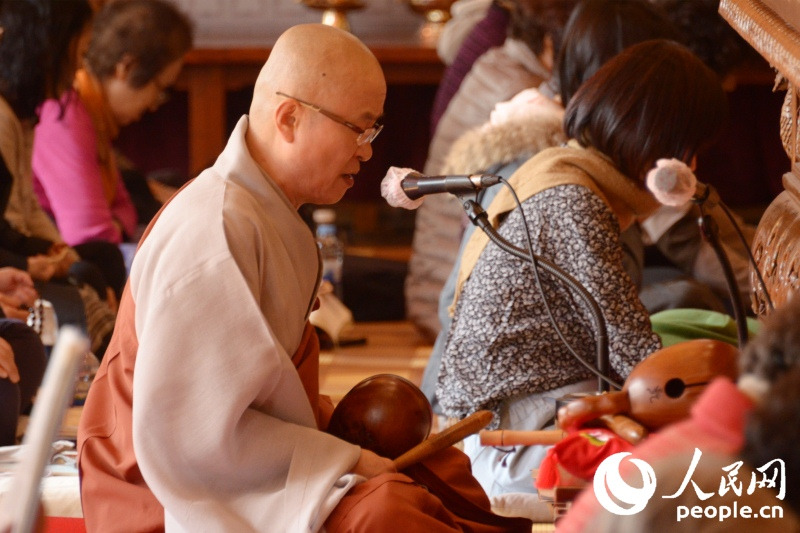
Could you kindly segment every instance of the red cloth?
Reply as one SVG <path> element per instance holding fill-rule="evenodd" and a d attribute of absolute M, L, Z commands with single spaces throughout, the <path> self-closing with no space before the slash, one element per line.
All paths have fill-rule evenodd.
<path fill-rule="evenodd" d="M 487 525 L 458 515 L 444 505 L 429 489 L 403 473 L 387 473 L 368 480 L 352 488 L 329 516 L 325 524 L 326 533 L 366 533 L 396 531 L 402 532 L 449 533 L 460 532 L 483 533 L 513 533 L 530 532 L 532 523 L 525 519 L 504 519 L 508 522 L 501 526 Z M 490 513 L 490 501 L 476 479 L 471 475 L 469 458 L 459 450 L 449 447 L 426 459 L 423 464 L 462 497 L 468 500 L 486 513 Z"/>
<path fill-rule="evenodd" d="M 83 518 L 53 517 L 46 517 L 44 519 L 44 523 L 42 531 L 45 533 L 86 533 L 85 524 Z"/>
<path fill-rule="evenodd" d="M 133 450 L 132 433 L 132 387 L 133 371 L 138 343 L 134 325 L 135 305 L 126 285 L 121 301 L 113 336 L 91 388 L 81 416 L 78 435 L 78 461 L 81 484 L 81 497 L 84 516 L 89 530 L 107 532 L 164 531 L 164 509 L 149 489 L 142 476 Z"/>
<path fill-rule="evenodd" d="M 632 445 L 611 431 L 603 428 L 585 428 L 573 432 L 549 449 L 540 466 L 535 485 L 539 489 L 549 489 L 563 485 L 559 467 L 571 475 L 586 481 L 591 481 L 598 466 L 606 458 L 616 453 L 630 451 L 634 449 Z"/>
<path fill-rule="evenodd" d="M 716 379 L 710 384 L 692 407 L 690 417 L 683 421 L 670 425 L 651 435 L 633 449 L 630 458 L 640 458 L 650 463 L 679 454 L 692 452 L 696 448 L 705 453 L 715 453 L 725 455 L 737 455 L 744 443 L 744 429 L 747 417 L 754 407 L 753 402 L 737 388 L 731 380 L 722 377 Z M 562 533 L 592 531 L 589 525 L 602 509 L 593 492 L 590 488 L 583 491 L 557 525 L 557 533 Z"/>

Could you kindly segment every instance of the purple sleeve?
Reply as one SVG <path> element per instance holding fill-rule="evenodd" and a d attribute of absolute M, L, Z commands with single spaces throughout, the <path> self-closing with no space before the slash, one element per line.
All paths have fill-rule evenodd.
<path fill-rule="evenodd" d="M 435 132 L 436 128 L 450 101 L 459 89 L 461 83 L 470 70 L 474 62 L 484 53 L 491 48 L 502 45 L 506 37 L 510 16 L 507 10 L 502 7 L 496 2 L 492 2 L 485 17 L 479 22 L 466 37 L 457 54 L 452 64 L 446 68 L 436 94 L 431 113 L 431 135 Z"/>

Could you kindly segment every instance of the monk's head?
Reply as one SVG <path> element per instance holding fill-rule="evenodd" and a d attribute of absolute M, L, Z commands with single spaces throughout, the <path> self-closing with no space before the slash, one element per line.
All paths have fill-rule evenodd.
<path fill-rule="evenodd" d="M 337 202 L 352 185 L 361 164 L 372 156 L 371 142 L 379 129 L 386 92 L 386 83 L 379 63 L 369 49 L 350 33 L 323 24 L 303 24 L 291 28 L 279 37 L 257 80 L 249 116 L 249 127 L 246 138 L 248 148 L 253 157 L 278 185 L 297 208 L 305 203 L 328 204 Z"/>

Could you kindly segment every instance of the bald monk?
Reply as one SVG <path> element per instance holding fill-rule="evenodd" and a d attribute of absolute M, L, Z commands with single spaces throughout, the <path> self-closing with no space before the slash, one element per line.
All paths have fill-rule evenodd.
<path fill-rule="evenodd" d="M 88 531 L 276 531 L 458 531 L 462 528 L 437 498 L 395 470 L 390 460 L 320 431 L 331 408 L 318 398 L 318 342 L 308 319 L 320 281 L 320 262 L 314 238 L 296 210 L 303 204 L 334 204 L 351 187 L 362 163 L 372 157 L 371 143 L 380 131 L 386 86 L 380 65 L 366 46 L 348 33 L 327 26 L 311 24 L 292 27 L 279 38 L 257 80 L 249 115 L 241 117 L 219 159 L 173 197 L 150 225 L 139 246 L 121 303 L 114 335 L 86 401 L 78 437 L 83 512 Z M 469 469 L 468 460 L 455 468 Z"/>

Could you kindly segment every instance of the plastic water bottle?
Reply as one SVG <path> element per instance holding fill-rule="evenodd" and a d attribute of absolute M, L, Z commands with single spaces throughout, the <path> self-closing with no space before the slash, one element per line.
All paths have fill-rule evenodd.
<path fill-rule="evenodd" d="M 342 300 L 342 272 L 344 257 L 344 246 L 338 235 L 338 231 L 335 222 L 335 211 L 331 209 L 316 209 L 312 215 L 316 226 L 316 237 L 322 259 L 322 278 L 333 285 L 336 296 Z"/>
<path fill-rule="evenodd" d="M 73 406 L 79 406 L 84 405 L 91 384 L 99 367 L 99 360 L 91 351 L 87 351 L 79 367 L 75 383 L 75 389 L 73 399 Z"/>

